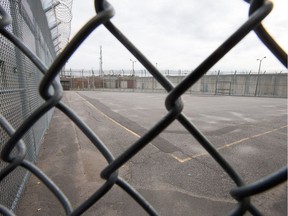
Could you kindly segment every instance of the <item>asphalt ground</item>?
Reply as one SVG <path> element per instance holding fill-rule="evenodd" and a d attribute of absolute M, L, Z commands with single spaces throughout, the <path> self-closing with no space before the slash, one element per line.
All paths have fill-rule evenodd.
<path fill-rule="evenodd" d="M 228 215 L 231 210 L 237 206 L 236 202 L 230 197 L 229 192 L 235 185 L 225 172 L 189 133 L 178 122 L 174 122 L 162 133 L 120 169 L 120 175 L 145 197 L 161 215 Z M 183 95 L 184 113 L 208 138 L 235 169 L 246 183 L 251 183 L 287 165 L 287 99 L 273 98 L 218 96 L 203 96 Z M 163 117 L 167 112 L 164 105 L 166 94 L 126 92 L 86 92 L 65 92 L 63 99 L 98 136 L 107 146 L 116 158 Z M 107 164 L 101 155 L 80 130 L 59 110 L 55 110 L 50 127 L 41 148 L 38 165 L 63 191 L 67 195 L 74 207 L 76 207 L 95 192 L 104 182 L 98 175 Z M 42 183 L 34 177 L 31 177 L 18 210 L 19 215 L 65 215 L 60 205 Z M 110 192 L 83 215 L 147 215 L 122 189 L 114 187 Z M 253 204 L 265 215 L 287 215 L 287 183 L 252 198 Z"/>

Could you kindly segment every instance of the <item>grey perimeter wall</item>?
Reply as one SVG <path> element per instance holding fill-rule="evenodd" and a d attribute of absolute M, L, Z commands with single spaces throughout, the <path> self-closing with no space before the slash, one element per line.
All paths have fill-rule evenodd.
<path fill-rule="evenodd" d="M 233 74 L 205 75 L 188 90 L 187 93 L 196 94 L 211 94 L 220 95 L 255 96 L 278 97 L 287 98 L 287 73 L 279 74 Z M 65 90 L 93 90 L 106 89 L 124 91 L 142 91 L 159 92 L 164 91 L 163 87 L 152 77 L 109 75 L 101 76 L 73 76 L 73 74 L 69 76 L 61 76 L 61 82 Z M 175 86 L 185 78 L 185 76 L 166 76 Z"/>

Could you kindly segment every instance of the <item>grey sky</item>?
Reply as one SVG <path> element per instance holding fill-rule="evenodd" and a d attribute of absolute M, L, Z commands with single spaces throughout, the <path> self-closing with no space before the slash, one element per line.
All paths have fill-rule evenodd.
<path fill-rule="evenodd" d="M 200 1 L 192 0 L 179 0 L 175 1 L 171 0 L 137 1 L 127 0 L 110 0 L 109 2 L 114 6 L 116 13 L 112 21 L 146 56 L 153 64 L 157 63 L 159 70 L 164 70 L 168 69 L 175 70 L 179 69 L 188 70 L 192 70 L 196 67 L 247 19 L 249 6 L 243 0 L 204 0 Z M 99 47 L 102 46 L 103 52 L 103 70 L 118 69 L 131 69 L 131 63 L 130 59 L 136 60 L 135 69 L 144 69 L 142 65 L 102 26 L 101 26 L 90 36 L 69 61 L 65 68 L 82 69 L 99 69 Z M 266 56 L 262 63 L 262 71 L 287 71 L 260 41 L 253 31 L 246 37 L 210 70 L 236 71 L 257 71 L 259 63 L 256 59 Z M 272 35 L 287 52 L 288 48 L 288 0 L 274 0 L 274 9 L 263 22 L 265 26 Z M 71 37 L 95 14 L 93 0 L 74 0 L 73 7 L 73 13 Z"/>

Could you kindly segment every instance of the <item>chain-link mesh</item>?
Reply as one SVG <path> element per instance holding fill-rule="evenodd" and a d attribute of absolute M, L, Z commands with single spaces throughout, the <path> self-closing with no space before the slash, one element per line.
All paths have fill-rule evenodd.
<path fill-rule="evenodd" d="M 40 96 L 38 92 L 38 85 L 43 76 L 32 62 L 11 42 L 1 35 L 0 38 L 1 49 L 0 56 L 1 67 L 0 84 L 0 106 L 1 118 L 5 118 L 13 128 L 17 129 L 44 101 Z M 36 23 L 32 23 L 33 14 L 28 14 L 24 7 L 28 7 L 27 2 L 22 4 L 18 1 L 0 1 L 1 5 L 11 16 L 13 23 L 6 28 L 7 32 L 16 36 L 28 46 L 35 54 L 39 55 L 39 52 L 47 52 L 47 55 L 40 58 L 47 64 L 52 62 L 54 54 L 46 51 L 46 48 L 40 47 L 47 45 L 42 43 L 38 40 L 40 36 L 40 26 Z M 12 209 L 15 208 L 21 195 L 29 175 L 29 171 L 22 169 L 17 169 L 0 182 L 0 203 Z M 48 119 L 50 119 L 52 114 L 48 111 L 33 125 L 31 125 L 22 138 L 25 143 L 27 149 L 25 158 L 31 162 L 35 162 L 40 145 L 40 141 L 48 125 Z M 4 148 L 5 144 L 10 138 L 9 134 L 1 126 L 0 133 L 0 146 L 1 152 Z M 9 166 L 6 161 L 0 160 L 0 169 L 7 169 Z M 41 4 L 34 4 L 36 10 L 42 10 Z M 46 35 L 42 35 L 48 41 L 50 36 Z M 13 155 L 17 155 L 17 151 L 13 150 Z M 1 22 L 4 20 L 2 16 Z"/>
<path fill-rule="evenodd" d="M 268 34 L 260 22 L 272 11 L 272 3 L 268 1 L 256 0 L 251 2 L 248 20 L 217 49 L 192 72 L 175 87 L 171 82 L 156 69 L 147 59 L 110 21 L 114 14 L 112 6 L 107 1 L 95 0 L 97 14 L 78 33 L 52 63 L 50 67 L 45 66 L 39 58 L 26 46 L 29 42 L 19 40 L 15 35 L 21 38 L 26 38 L 11 30 L 8 14 L 11 14 L 13 26 L 17 25 L 12 8 L 6 5 L 1 7 L 1 34 L 8 39 L 1 38 L 1 46 L 5 46 L 10 52 L 9 58 L 1 59 L 1 99 L 1 114 L 0 118 L 1 130 L 1 143 L 3 136 L 5 141 L 1 146 L 1 158 L 6 166 L 1 166 L 0 175 L 0 182 L 8 187 L 9 179 L 17 179 L 18 166 L 21 166 L 24 173 L 32 173 L 49 188 L 61 204 L 67 215 L 79 215 L 83 213 L 109 191 L 112 187 L 117 185 L 125 191 L 150 215 L 158 215 L 155 209 L 128 183 L 118 175 L 118 169 L 134 156 L 174 121 L 178 120 L 231 178 L 237 186 L 230 191 L 231 196 L 239 203 L 230 215 L 242 215 L 247 211 L 254 215 L 261 215 L 260 211 L 252 204 L 250 197 L 270 189 L 287 180 L 287 166 L 270 175 L 251 184 L 246 184 L 235 170 L 216 149 L 213 145 L 182 112 L 183 104 L 180 96 L 184 93 L 193 85 L 216 63 L 253 29 L 258 36 L 286 68 L 287 66 L 287 55 Z M 103 24 L 118 41 L 122 43 L 162 86 L 168 93 L 165 103 L 168 112 L 162 118 L 133 144 L 116 158 L 112 154 L 107 147 L 91 129 L 65 104 L 61 101 L 62 93 L 60 82 L 55 79 L 67 61 L 92 31 Z M 76 124 L 102 154 L 109 164 L 100 174 L 105 181 L 101 187 L 93 193 L 90 197 L 77 207 L 73 208 L 64 193 L 33 163 L 34 159 L 30 152 L 39 150 L 35 146 L 31 146 L 31 139 L 35 138 L 32 131 L 40 119 L 55 106 L 60 110 Z M 27 92 L 23 91 L 24 85 L 30 85 L 34 82 L 27 71 L 35 66 L 45 75 L 41 80 L 39 91 L 45 102 L 36 103 L 33 99 L 28 101 L 35 104 L 25 103 L 22 99 Z M 12 215 L 11 206 L 7 205 L 5 200 L 10 198 L 10 193 L 5 194 L 6 198 L 1 194 L 5 198 L 1 200 L 0 213 L 7 215 Z M 26 72 L 19 82 L 14 74 L 19 73 L 20 69 Z M 22 113 L 18 113 L 13 110 L 18 106 Z M 17 124 L 16 118 L 24 118 L 21 122 Z M 21 54 L 17 52 L 14 43 L 22 52 Z M 14 80 L 10 86 L 6 86 L 9 80 Z M 8 100 L 3 99 L 10 93 Z M 31 88 L 31 92 L 37 89 Z M 33 104 L 34 110 L 30 109 Z M 29 58 L 33 63 L 27 60 Z M 21 61 L 18 59 L 26 59 Z"/>

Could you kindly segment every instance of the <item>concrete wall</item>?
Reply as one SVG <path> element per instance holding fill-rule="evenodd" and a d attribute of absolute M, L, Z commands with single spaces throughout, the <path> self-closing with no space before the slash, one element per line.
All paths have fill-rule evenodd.
<path fill-rule="evenodd" d="M 192 86 L 186 93 L 192 93 L 224 95 L 253 96 L 282 97 L 287 97 L 287 74 L 239 74 L 219 75 L 205 75 Z M 131 89 L 143 91 L 164 91 L 163 87 L 156 81 L 154 77 L 113 76 L 107 76 L 103 77 L 86 77 L 74 79 L 72 89 L 82 89 L 84 90 L 93 88 L 103 88 L 127 90 Z M 174 86 L 178 85 L 186 77 L 182 76 L 167 76 Z M 94 87 L 92 84 L 94 79 Z"/>
<path fill-rule="evenodd" d="M 257 74 L 250 75 L 248 74 L 242 74 L 238 75 L 236 74 L 234 75 L 224 75 L 216 76 L 218 75 L 204 77 L 203 84 L 208 88 L 208 92 L 215 90 L 215 94 L 235 95 L 248 96 L 264 96 L 283 97 L 287 97 L 287 74 L 262 74 L 258 76 Z M 204 81 L 209 77 L 209 82 Z"/>

